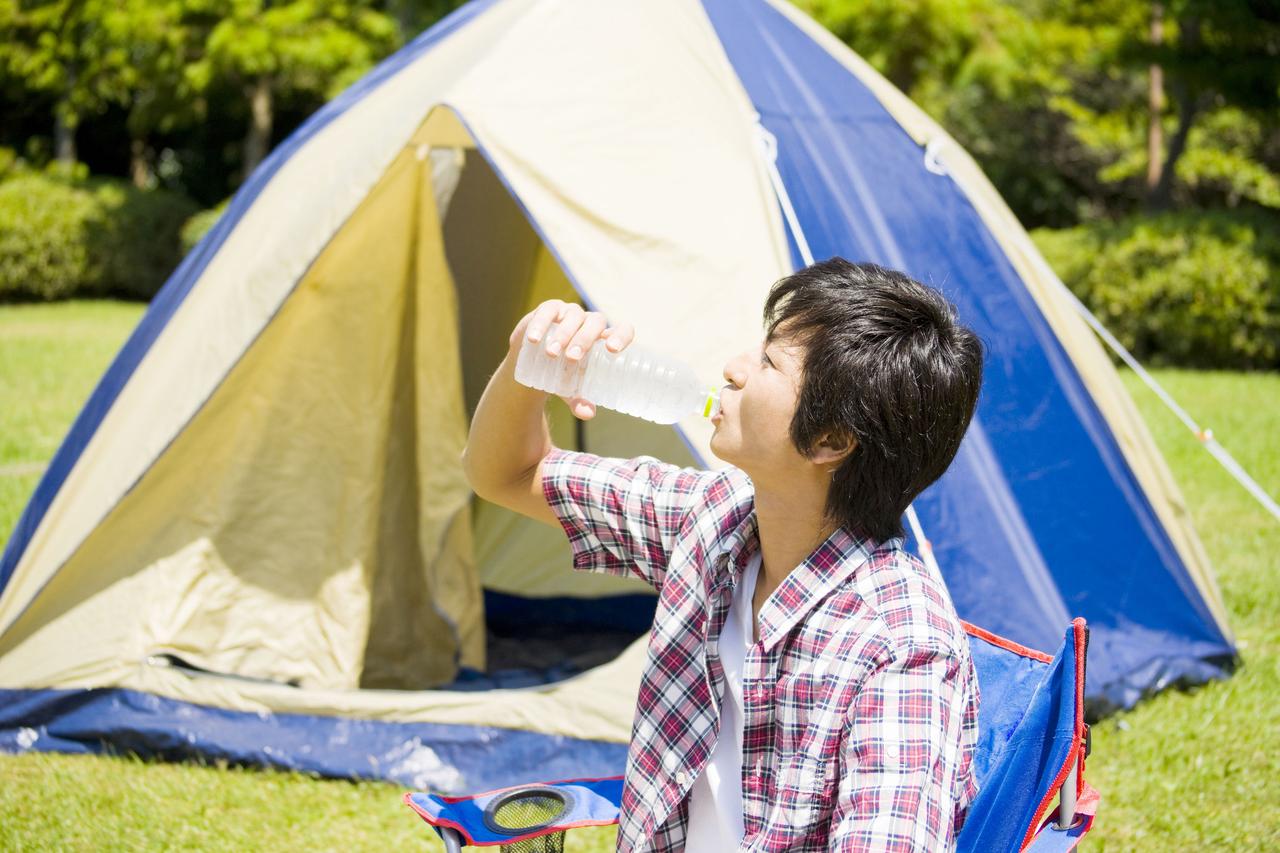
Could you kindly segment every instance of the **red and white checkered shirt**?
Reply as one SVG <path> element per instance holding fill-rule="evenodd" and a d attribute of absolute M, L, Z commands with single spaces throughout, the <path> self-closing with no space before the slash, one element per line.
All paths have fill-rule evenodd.
<path fill-rule="evenodd" d="M 976 791 L 971 762 L 977 734 L 978 687 L 966 636 L 942 580 L 904 549 L 900 537 L 877 544 L 840 528 L 793 570 L 759 610 L 759 640 L 747 649 L 742 685 L 745 717 L 742 782 L 745 836 L 741 849 L 755 851 L 950 850 Z M 626 766 L 618 839 L 619 851 L 683 851 L 690 791 L 716 743 L 724 677 L 717 646 L 739 575 L 759 546 L 753 484 L 739 468 L 711 471 L 673 466 L 647 456 L 626 460 L 555 449 L 544 459 L 543 493 L 570 539 L 575 569 L 641 577 L 657 590 L 658 598 Z"/>

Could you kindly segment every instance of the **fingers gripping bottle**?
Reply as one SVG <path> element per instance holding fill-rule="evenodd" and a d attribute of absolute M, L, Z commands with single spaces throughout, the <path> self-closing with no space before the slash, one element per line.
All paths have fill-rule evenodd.
<path fill-rule="evenodd" d="M 603 339 L 596 342 L 585 356 L 576 363 L 561 356 L 552 357 L 546 353 L 545 344 L 558 326 L 553 323 L 539 343 L 524 339 L 516 363 L 515 378 L 524 385 L 568 398 L 580 397 L 596 405 L 661 424 L 671 424 L 693 415 L 710 418 L 719 411 L 719 389 L 701 383 L 688 365 L 633 345 L 616 354 L 608 350 Z"/>

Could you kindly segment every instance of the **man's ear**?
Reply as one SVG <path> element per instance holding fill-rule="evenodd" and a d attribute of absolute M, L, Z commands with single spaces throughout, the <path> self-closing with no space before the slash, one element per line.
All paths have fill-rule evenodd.
<path fill-rule="evenodd" d="M 834 469 L 843 463 L 844 459 L 856 449 L 858 443 L 856 439 L 850 435 L 827 433 L 822 436 L 816 446 L 812 459 L 815 463 Z"/>

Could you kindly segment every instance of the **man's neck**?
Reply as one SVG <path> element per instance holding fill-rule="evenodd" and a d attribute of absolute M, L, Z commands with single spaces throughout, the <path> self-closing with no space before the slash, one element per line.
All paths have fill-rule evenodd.
<path fill-rule="evenodd" d="M 825 522 L 823 516 L 824 494 L 819 501 L 813 497 L 795 493 L 779 494 L 766 492 L 762 494 L 757 489 L 755 505 L 762 560 L 754 600 L 756 613 L 767 598 L 781 584 L 794 568 L 798 566 L 833 533 L 837 526 Z"/>

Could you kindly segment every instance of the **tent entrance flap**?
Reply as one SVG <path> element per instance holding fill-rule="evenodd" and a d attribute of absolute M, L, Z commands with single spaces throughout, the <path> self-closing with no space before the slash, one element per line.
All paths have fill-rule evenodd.
<path fill-rule="evenodd" d="M 483 675 L 505 677 L 518 670 L 523 678 L 553 680 L 611 660 L 651 623 L 655 598 L 649 588 L 637 580 L 572 572 L 571 551 L 561 529 L 541 524 L 477 497 L 472 501 L 475 556 L 486 603 L 487 670 Z M 551 298 L 581 304 L 584 300 L 481 150 L 473 142 L 454 149 L 451 174 L 437 177 L 452 190 L 442 203 L 444 244 L 450 275 L 456 287 L 463 359 L 462 371 L 467 413 L 472 416 L 494 369 L 508 353 L 510 330 L 535 306 Z M 651 454 L 680 465 L 696 463 L 673 430 L 603 410 L 589 422 L 579 421 L 560 403 L 552 400 L 545 409 L 555 446 L 621 456 Z M 413 143 L 419 147 L 436 138 L 456 143 L 465 130 L 452 111 L 442 106 L 434 110 Z M 473 689 L 477 673 L 466 673 L 454 687 Z M 432 143 L 429 156 L 436 158 L 441 149 Z M 608 620 L 591 618 L 596 613 L 610 613 Z"/>
<path fill-rule="evenodd" d="M 583 298 L 478 146 L 458 151 L 459 172 L 447 179 L 454 187 L 445 207 L 443 230 L 448 267 L 457 292 L 459 325 L 464 356 L 461 366 L 468 423 L 493 372 L 508 352 L 510 332 L 524 315 L 548 298 L 583 303 Z M 484 589 L 539 600 L 560 597 L 586 599 L 651 593 L 640 581 L 572 572 L 571 552 L 562 530 L 537 523 L 479 498 L 473 500 L 476 562 Z M 673 429 L 604 410 L 588 422 L 579 421 L 556 399 L 545 408 L 554 445 L 612 456 L 650 454 L 674 464 L 693 465 L 697 462 Z M 424 135 L 436 114 L 453 112 L 438 106 L 424 127 Z"/>

